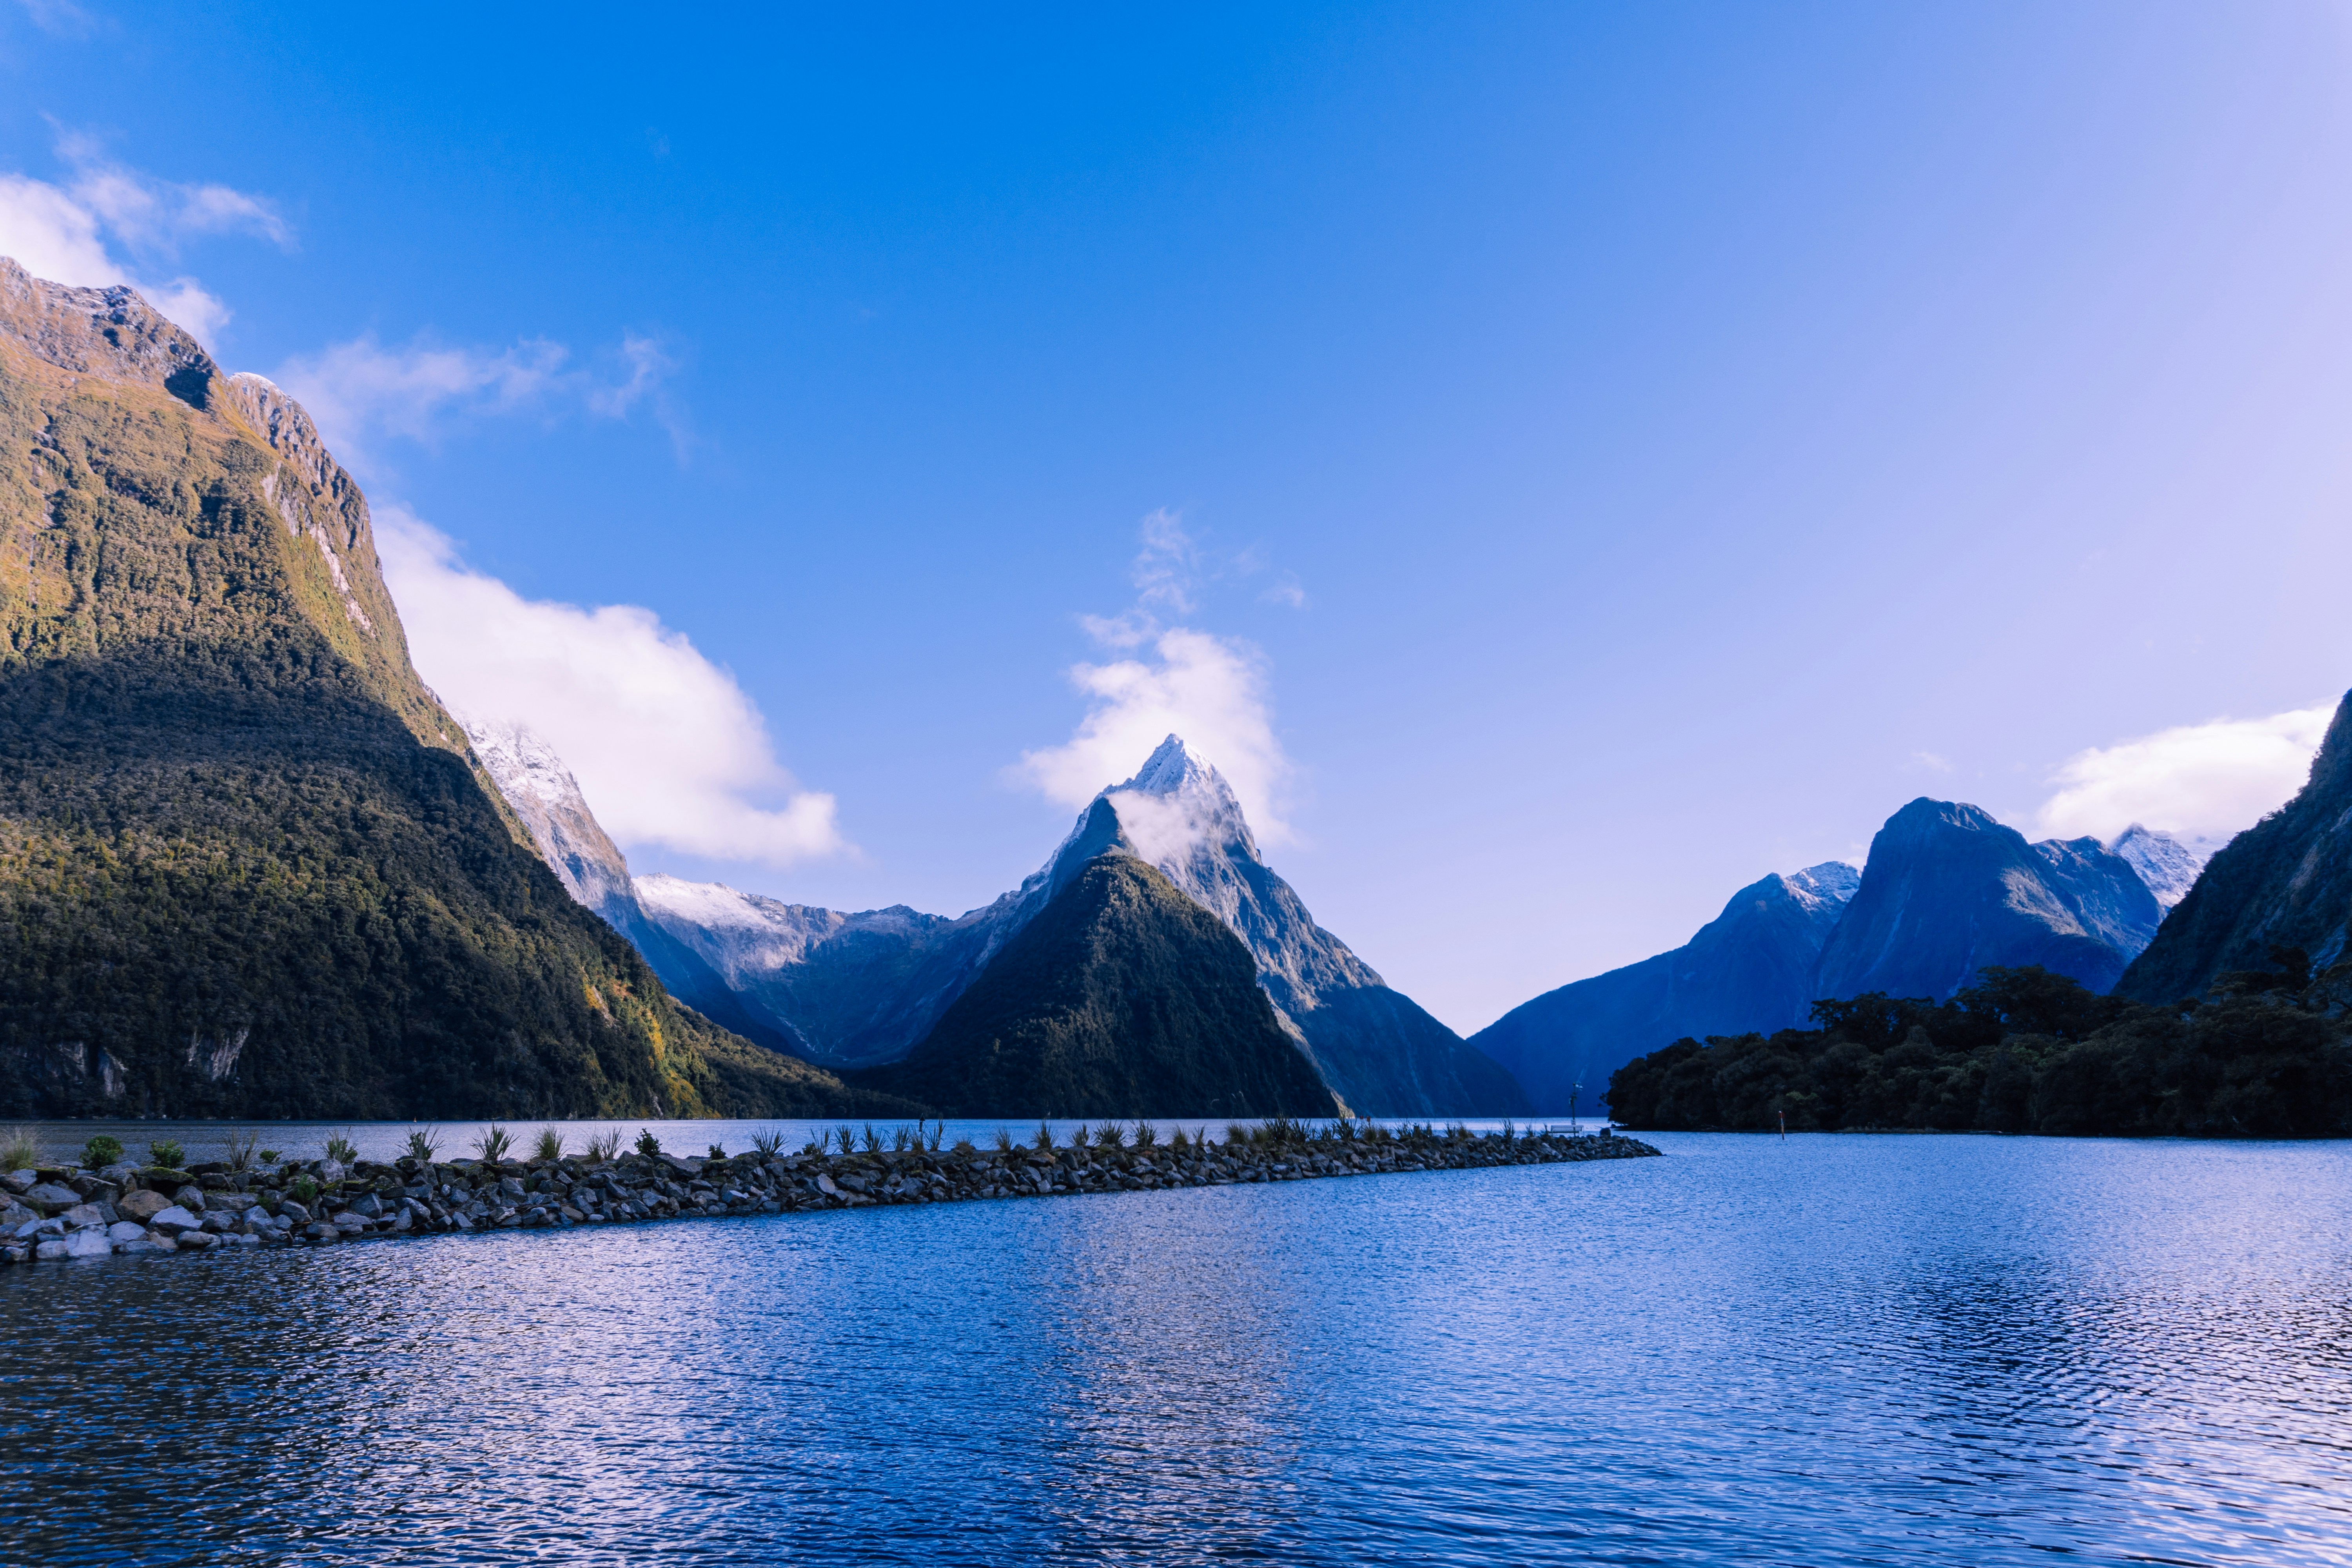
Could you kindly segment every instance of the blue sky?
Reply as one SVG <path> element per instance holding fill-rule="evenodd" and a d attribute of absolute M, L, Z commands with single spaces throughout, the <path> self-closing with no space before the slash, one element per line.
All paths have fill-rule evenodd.
<path fill-rule="evenodd" d="M 1757 875 L 1861 852 L 1882 819 L 1917 794 L 1974 801 L 2030 832 L 2239 827 L 2290 791 L 2321 705 L 2352 684 L 2341 589 L 2352 563 L 2352 33 L 2336 5 L 1402 6 L 743 12 L 408 10 L 374 18 L 46 4 L 0 12 L 0 245 L 142 284 L 202 330 L 226 365 L 275 375 L 306 398 L 370 489 L 424 673 L 454 701 L 537 709 L 634 863 L 836 907 L 971 908 L 1034 869 L 1070 819 L 1071 795 L 1125 775 L 1169 711 L 1244 786 L 1277 870 L 1388 978 L 1465 1031 L 1538 991 L 1677 943 Z"/>

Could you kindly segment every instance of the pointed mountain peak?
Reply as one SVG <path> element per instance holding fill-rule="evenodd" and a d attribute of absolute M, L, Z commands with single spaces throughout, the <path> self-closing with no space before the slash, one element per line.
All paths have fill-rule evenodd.
<path fill-rule="evenodd" d="M 1236 847 L 1253 860 L 1260 857 L 1238 797 L 1214 766 L 1172 732 L 1162 742 L 1131 780 L 1105 790 L 1097 801 L 1108 801 L 1128 841 L 1140 857 L 1185 884 L 1176 867 L 1203 849 L 1220 856 Z"/>
<path fill-rule="evenodd" d="M 1177 734 L 1170 733 L 1131 779 L 1106 793 L 1130 791 L 1158 795 L 1174 794 L 1197 782 L 1213 781 L 1220 787 L 1224 784 L 1213 767 Z"/>

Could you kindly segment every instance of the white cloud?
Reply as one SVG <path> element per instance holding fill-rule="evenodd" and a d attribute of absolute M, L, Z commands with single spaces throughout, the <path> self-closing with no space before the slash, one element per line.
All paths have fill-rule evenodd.
<path fill-rule="evenodd" d="M 389 436 L 429 444 L 454 422 L 484 416 L 583 407 L 599 417 L 625 418 L 639 403 L 652 398 L 657 416 L 683 450 L 684 436 L 661 386 L 674 365 L 655 339 L 625 334 L 619 353 L 627 368 L 627 379 L 614 384 L 572 366 L 568 348 L 543 339 L 530 339 L 499 350 L 446 345 L 427 334 L 389 349 L 368 334 L 285 363 L 270 377 L 303 404 L 341 460 L 359 473 L 381 471 L 381 441 Z"/>
<path fill-rule="evenodd" d="M 467 567 L 450 540 L 395 505 L 375 509 L 380 557 L 407 632 L 415 666 L 450 706 L 473 719 L 522 723 L 547 739 L 572 769 L 599 821 L 622 846 L 660 846 L 700 856 L 778 867 L 848 849 L 836 826 L 834 796 L 798 790 L 776 761 L 760 710 L 732 678 L 647 609 L 628 605 L 583 606 L 523 598 L 501 581 Z"/>
<path fill-rule="evenodd" d="M 106 158 L 95 140 L 75 133 L 63 133 L 58 150 L 74 172 L 63 185 L 13 174 L 0 175 L 0 255 L 10 256 L 37 278 L 79 286 L 131 285 L 172 320 L 201 341 L 211 342 L 230 318 L 228 308 L 190 276 L 157 277 L 152 263 L 176 261 L 184 240 L 201 236 L 243 232 L 287 247 L 292 231 L 268 201 L 219 184 L 181 184 L 161 180 Z M 128 261 L 116 254 L 116 246 L 130 253 Z"/>
<path fill-rule="evenodd" d="M 2090 748 L 2067 760 L 2053 775 L 2057 790 L 2042 807 L 2038 820 L 2041 830 L 2058 837 L 2112 837 L 2135 822 L 2179 835 L 2227 838 L 2284 803 L 2301 788 L 2336 708 L 2330 703 L 2251 720 L 2219 719 L 2201 724 L 2177 727 L 2103 748 Z"/>
<path fill-rule="evenodd" d="M 1265 660 L 1250 643 L 1178 626 L 1161 631 L 1152 640 L 1153 658 L 1077 665 L 1070 671 L 1073 683 L 1091 700 L 1073 739 L 1059 746 L 1024 752 L 1016 772 L 1055 801 L 1081 807 L 1102 789 L 1130 777 L 1169 733 L 1179 734 L 1227 779 L 1262 843 L 1291 842 L 1284 800 L 1296 771 L 1274 732 Z"/>
<path fill-rule="evenodd" d="M 341 461 L 359 472 L 375 468 L 374 445 L 384 435 L 430 442 L 449 416 L 509 412 L 538 402 L 556 384 L 570 354 L 562 345 L 542 340 L 528 340 L 499 352 L 445 346 L 423 336 L 398 349 L 385 349 L 371 333 L 310 355 L 293 357 L 270 374 L 272 378 L 303 405 Z"/>
<path fill-rule="evenodd" d="M 1245 640 L 1162 624 L 1160 616 L 1191 613 L 1203 573 L 1202 553 L 1174 511 L 1158 508 L 1140 523 L 1141 547 L 1130 568 L 1137 601 L 1117 617 L 1081 616 L 1080 625 L 1104 647 L 1126 651 L 1149 645 L 1155 657 L 1075 666 L 1069 678 L 1091 700 L 1075 735 L 1063 745 L 1024 752 L 1013 773 L 1060 804 L 1081 807 L 1105 788 L 1131 776 L 1168 734 L 1179 734 L 1226 778 L 1262 844 L 1294 842 L 1285 807 L 1296 771 L 1274 731 L 1267 668 L 1263 653 Z"/>

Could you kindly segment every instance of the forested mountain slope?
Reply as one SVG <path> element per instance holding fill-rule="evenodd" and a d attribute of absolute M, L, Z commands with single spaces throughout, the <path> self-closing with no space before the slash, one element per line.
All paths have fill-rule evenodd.
<path fill-rule="evenodd" d="M 961 1117 L 1328 1116 L 1337 1105 L 1307 1056 L 1278 1025 L 1250 952 L 1216 917 L 1185 896 L 1157 869 L 1117 848 L 1093 858 L 999 952 L 905 1061 L 857 1074 L 857 1079 Z"/>
<path fill-rule="evenodd" d="M 0 1114 L 305 1116 L 751 1112 L 836 1107 L 857 1100 L 828 1075 L 730 1037 L 672 1001 L 628 942 L 568 897 L 483 784 L 456 724 L 417 679 L 377 563 L 365 500 L 296 405 L 257 377 L 223 378 L 202 348 L 127 289 L 63 289 L 0 258 Z"/>

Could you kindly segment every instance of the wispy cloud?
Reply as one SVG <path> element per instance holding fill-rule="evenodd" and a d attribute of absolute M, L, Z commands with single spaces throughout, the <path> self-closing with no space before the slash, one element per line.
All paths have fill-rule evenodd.
<path fill-rule="evenodd" d="M 2052 782 L 2058 787 L 2038 813 L 2041 830 L 2060 837 L 2095 836 L 2108 839 L 2134 823 L 2185 836 L 2228 837 L 2282 805 L 2301 788 L 2336 708 L 2332 702 L 2260 718 L 2179 726 L 2074 754 L 2055 771 Z"/>
<path fill-rule="evenodd" d="M 1227 779 L 1262 843 L 1292 842 L 1286 803 L 1297 773 L 1274 729 L 1269 668 L 1263 653 L 1247 640 L 1165 623 L 1162 617 L 1193 611 L 1202 554 L 1177 515 L 1162 509 L 1142 521 L 1140 548 L 1129 574 L 1138 590 L 1136 601 L 1117 616 L 1081 616 L 1081 624 L 1104 647 L 1122 651 L 1149 648 L 1149 656 L 1076 665 L 1068 672 L 1073 684 L 1087 700 L 1087 710 L 1068 742 L 1025 752 L 1013 773 L 1058 803 L 1076 807 L 1133 773 L 1166 735 L 1179 733 Z"/>
<path fill-rule="evenodd" d="M 36 27 L 55 37 L 72 38 L 87 37 L 98 29 L 98 21 L 88 11 L 68 0 L 19 0 L 19 4 Z"/>
<path fill-rule="evenodd" d="M 763 717 L 733 678 L 649 609 L 630 605 L 587 606 L 524 598 L 501 581 L 465 564 L 453 541 L 394 504 L 375 509 L 379 552 L 419 671 L 450 706 L 474 720 L 521 723 L 545 737 L 570 766 L 603 826 L 624 847 L 658 846 L 715 858 L 779 867 L 845 851 L 833 795 L 802 790 L 777 763 Z"/>
<path fill-rule="evenodd" d="M 228 308 L 191 276 L 165 276 L 188 240 L 202 237 L 241 234 L 290 247 L 293 231 L 270 201 L 222 184 L 170 182 L 109 158 L 98 140 L 82 132 L 60 132 L 57 151 L 71 174 L 60 184 L 16 174 L 0 174 L 0 249 L 38 278 L 79 286 L 131 285 L 183 328 L 209 343 L 231 317 Z"/>
<path fill-rule="evenodd" d="M 394 348 L 367 334 L 284 363 L 271 376 L 304 405 L 344 464 L 363 474 L 382 471 L 387 437 L 431 445 L 459 425 L 483 417 L 522 414 L 551 417 L 576 409 L 603 418 L 625 419 L 641 405 L 650 405 L 678 443 L 684 436 L 662 384 L 675 366 L 656 339 L 626 334 L 617 353 L 625 374 L 616 378 L 574 365 L 567 346 L 544 339 L 527 339 L 499 349 L 446 344 L 428 332 Z"/>

